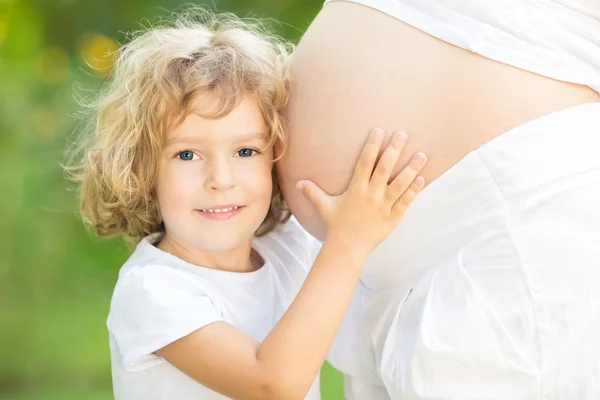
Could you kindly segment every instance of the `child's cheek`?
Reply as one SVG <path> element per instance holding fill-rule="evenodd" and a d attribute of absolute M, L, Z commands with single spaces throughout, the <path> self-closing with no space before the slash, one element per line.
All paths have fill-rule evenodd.
<path fill-rule="evenodd" d="M 270 203 L 271 196 L 272 192 L 272 162 L 268 162 L 265 160 L 260 160 L 262 161 L 257 167 L 253 169 L 253 176 L 247 178 L 247 182 L 253 182 L 252 184 L 257 196 L 261 197 L 262 200 L 268 203 Z"/>
<path fill-rule="evenodd" d="M 181 165 L 185 163 L 178 163 L 174 165 L 167 166 L 161 175 L 159 186 L 159 198 L 161 209 L 169 213 L 174 212 L 178 209 L 182 211 L 187 209 L 196 207 L 198 192 L 201 187 L 203 180 L 198 170 L 191 165 Z"/>

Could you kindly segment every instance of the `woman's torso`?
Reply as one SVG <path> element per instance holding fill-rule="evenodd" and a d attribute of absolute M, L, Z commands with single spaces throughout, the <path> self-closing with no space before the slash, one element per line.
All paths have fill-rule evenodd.
<path fill-rule="evenodd" d="M 429 185 L 413 205 L 399 228 L 371 256 L 330 355 L 330 361 L 348 375 L 349 399 L 421 398 L 418 387 L 450 393 L 454 382 L 459 390 L 464 382 L 447 371 L 469 374 L 469 368 L 482 371 L 480 360 L 450 352 L 462 345 L 481 344 L 485 350 L 497 350 L 506 357 L 493 366 L 522 368 L 517 375 L 535 386 L 540 359 L 551 365 L 543 379 L 567 390 L 594 381 L 592 368 L 584 373 L 579 364 L 596 360 L 600 350 L 589 346 L 600 327 L 596 326 L 598 299 L 593 289 L 599 278 L 593 263 L 599 257 L 593 241 L 600 238 L 594 203 L 600 201 L 598 163 L 594 164 L 594 150 L 599 144 L 593 132 L 600 124 L 589 115 L 600 111 L 597 107 L 571 108 L 579 104 L 599 101 L 598 93 L 587 87 L 548 78 L 482 57 L 439 40 L 387 15 L 361 5 L 339 2 L 326 5 L 303 37 L 294 58 L 292 93 L 287 110 L 291 143 L 278 167 L 283 190 L 293 212 L 310 232 L 323 239 L 324 231 L 317 213 L 293 187 L 298 179 L 312 179 L 328 192 L 343 192 L 369 130 L 378 126 L 390 131 L 405 130 L 409 135 L 409 146 L 400 165 L 416 151 L 425 151 L 430 159 L 424 173 Z M 501 182 L 506 189 L 522 189 L 515 181 L 526 171 L 525 188 L 532 191 L 511 202 L 519 217 L 514 221 L 490 171 L 508 181 Z M 449 365 L 433 357 L 422 357 L 432 342 L 425 343 L 428 334 L 442 346 L 434 355 L 448 354 Z M 511 243 L 512 238 L 520 242 L 531 257 L 527 271 Z M 500 351 L 493 340 L 510 338 L 519 352 Z M 490 292 L 489 304 L 476 296 L 482 284 L 487 291 L 501 286 L 511 290 Z M 567 111 L 503 135 L 527 122 L 563 109 Z M 501 235 L 484 246 L 466 246 L 477 237 L 484 239 L 493 234 Z M 531 315 L 530 284 L 537 293 L 537 315 Z M 515 385 L 480 380 L 494 390 L 509 389 Z M 486 331 L 496 312 L 500 312 L 499 330 Z M 461 255 L 468 254 L 469 274 L 462 274 Z M 476 316 L 480 304 L 491 307 L 485 318 Z M 544 130 L 552 134 L 551 148 L 545 147 Z M 560 163 L 570 163 L 571 171 L 561 174 Z M 461 331 L 460 318 L 474 325 Z M 515 222 L 516 237 L 504 228 Z M 472 299 L 461 297 L 463 289 L 471 290 Z M 535 274 L 530 283 L 523 278 L 526 271 Z M 434 289 L 432 281 L 423 277 L 439 275 Z M 494 271 L 496 261 L 508 267 Z M 431 392 L 422 398 L 444 398 Z M 428 375 L 445 379 L 425 382 Z M 587 124 L 577 126 L 578 119 L 587 119 Z M 488 171 L 485 160 L 495 163 Z M 563 265 L 568 265 L 569 275 L 564 275 Z M 574 240 L 563 240 L 568 231 Z M 471 272 L 478 281 L 469 282 Z M 511 376 L 513 369 L 499 375 Z M 562 213 L 567 208 L 578 214 Z M 539 325 L 547 329 L 538 334 Z M 531 234 L 541 239 L 530 241 Z"/>
<path fill-rule="evenodd" d="M 350 377 L 348 400 L 426 399 L 595 399 L 599 398 L 600 358 L 600 247 L 600 158 L 596 156 L 600 143 L 600 103 L 576 106 L 534 119 L 492 140 L 463 158 L 426 188 L 412 205 L 399 227 L 369 257 L 347 314 L 328 358 L 331 363 Z M 572 128 L 568 140 L 563 133 Z"/>
<path fill-rule="evenodd" d="M 488 59 L 435 38 L 397 19 L 368 7 L 348 2 L 333 2 L 324 6 L 300 42 L 293 60 L 292 92 L 286 115 L 288 119 L 290 138 L 288 149 L 278 166 L 283 190 L 293 212 L 304 226 L 317 237 L 324 238 L 324 228 L 316 212 L 294 187 L 298 179 L 312 179 L 328 192 L 339 193 L 344 190 L 368 131 L 377 126 L 389 131 L 404 130 L 409 134 L 409 143 L 397 169 L 416 151 L 428 153 L 429 161 L 423 173 L 429 184 L 471 151 L 514 127 L 539 116 L 577 104 L 599 101 L 598 93 L 587 87 L 555 80 Z"/>

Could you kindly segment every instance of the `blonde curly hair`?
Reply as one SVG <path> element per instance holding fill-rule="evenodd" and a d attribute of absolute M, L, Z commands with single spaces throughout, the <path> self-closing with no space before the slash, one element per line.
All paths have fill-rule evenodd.
<path fill-rule="evenodd" d="M 293 49 L 292 45 L 269 33 L 260 22 L 240 19 L 230 14 L 214 14 L 204 9 L 192 8 L 177 15 L 168 22 L 131 34 L 131 40 L 116 52 L 113 74 L 94 102 L 84 107 L 91 115 L 90 134 L 87 141 L 80 137 L 68 152 L 69 158 L 66 168 L 70 179 L 78 184 L 81 213 L 85 222 L 93 227 L 100 236 L 122 235 L 128 244 L 135 244 L 146 235 L 164 230 L 155 189 L 160 155 L 165 142 L 168 129 L 178 125 L 191 113 L 194 100 L 200 95 L 209 94 L 217 100 L 210 114 L 202 117 L 218 119 L 227 115 L 245 98 L 249 97 L 256 101 L 269 128 L 268 137 L 270 145 L 285 148 L 284 123 L 280 112 L 287 100 L 289 88 L 288 73 L 289 57 Z M 273 167 L 273 190 L 269 212 L 256 234 L 265 234 L 290 216 L 282 196 Z"/>

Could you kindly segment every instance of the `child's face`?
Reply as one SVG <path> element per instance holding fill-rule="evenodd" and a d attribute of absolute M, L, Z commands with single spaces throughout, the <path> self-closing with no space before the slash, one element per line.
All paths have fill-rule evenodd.
<path fill-rule="evenodd" d="M 167 235 L 184 246 L 193 245 L 197 250 L 216 251 L 229 251 L 248 244 L 266 216 L 270 204 L 272 189 L 273 152 L 264 140 L 269 130 L 255 101 L 246 99 L 228 115 L 220 119 L 205 119 L 194 114 L 189 115 L 182 124 L 169 132 L 160 164 L 157 191 L 158 200 Z"/>

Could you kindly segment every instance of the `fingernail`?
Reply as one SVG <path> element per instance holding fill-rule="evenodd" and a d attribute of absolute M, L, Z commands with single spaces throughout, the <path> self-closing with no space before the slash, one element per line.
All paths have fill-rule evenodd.
<path fill-rule="evenodd" d="M 425 153 L 419 152 L 415 154 L 414 159 L 416 162 L 421 163 L 425 161 L 426 161 L 426 155 L 424 154 Z"/>
<path fill-rule="evenodd" d="M 304 186 L 304 182 L 302 181 L 298 181 L 296 185 L 296 188 L 300 190 L 302 190 Z"/>
<path fill-rule="evenodd" d="M 404 143 L 407 139 L 407 135 L 405 132 L 401 131 L 396 133 L 396 141 L 399 143 Z"/>
<path fill-rule="evenodd" d="M 383 130 L 379 128 L 375 128 L 372 132 L 374 137 L 378 139 L 382 137 L 383 135 Z"/>

